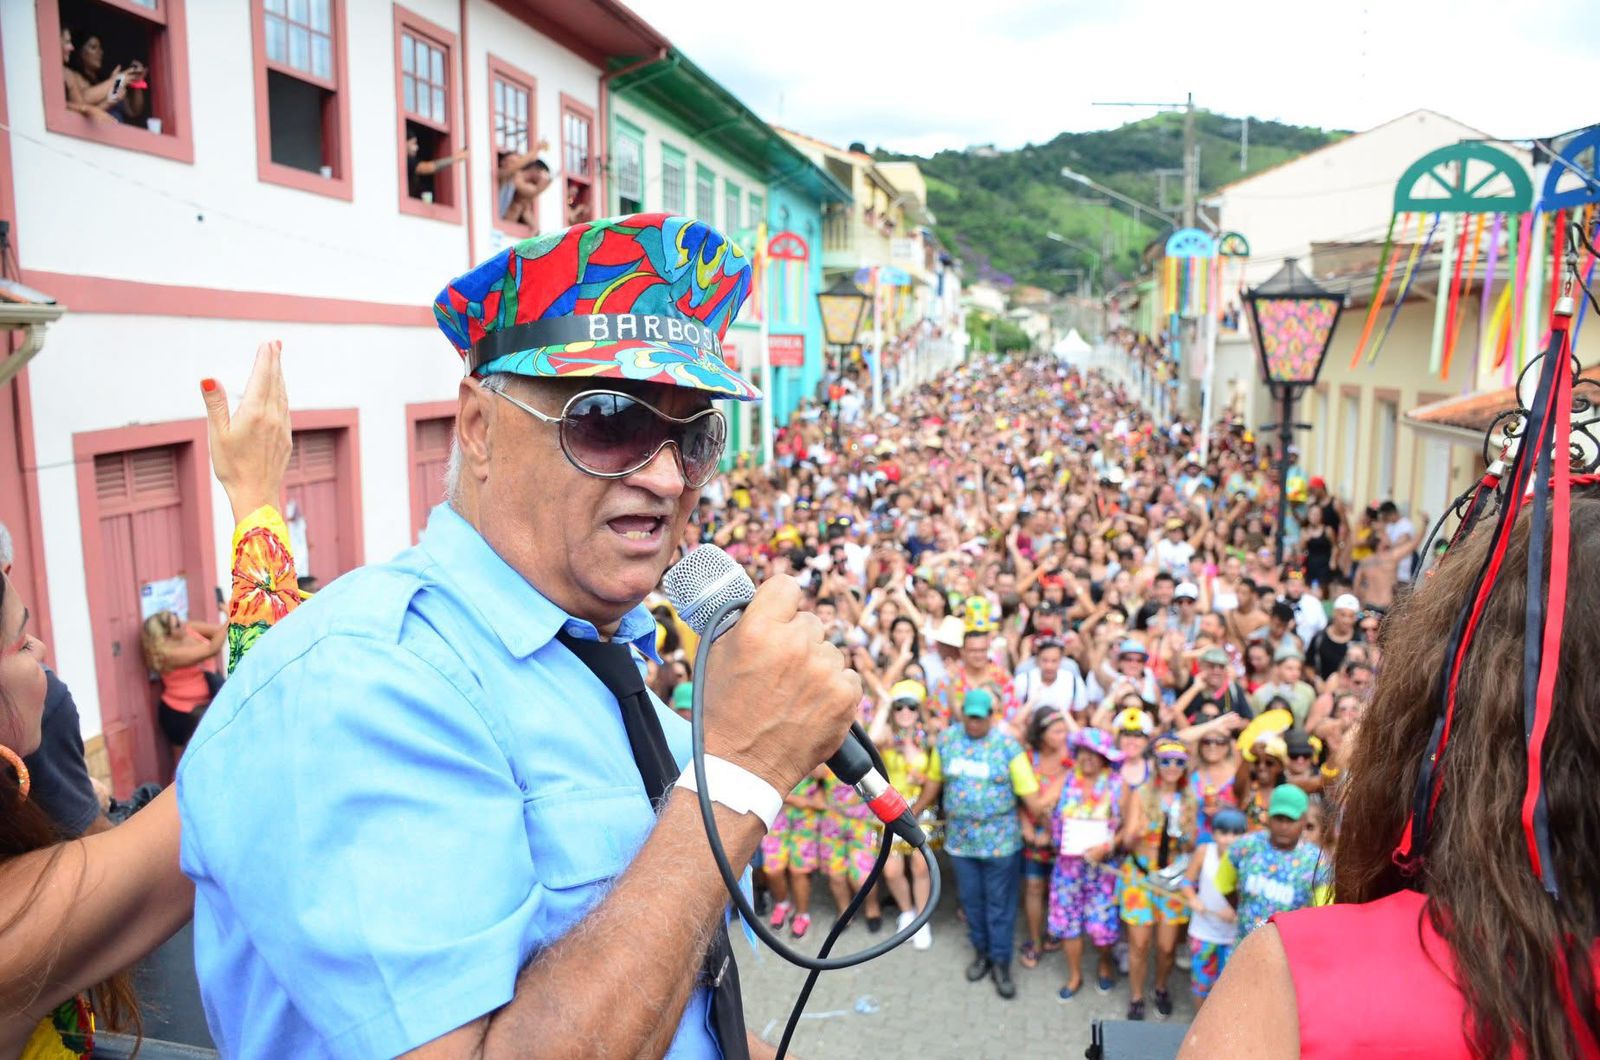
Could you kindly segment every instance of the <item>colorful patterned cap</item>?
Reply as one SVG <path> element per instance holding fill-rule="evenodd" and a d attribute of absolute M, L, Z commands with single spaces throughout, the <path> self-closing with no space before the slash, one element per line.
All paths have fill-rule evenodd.
<path fill-rule="evenodd" d="M 1123 752 L 1115 746 L 1110 735 L 1103 730 L 1091 727 L 1086 727 L 1077 731 L 1070 737 L 1069 742 L 1073 749 L 1089 749 L 1113 765 L 1121 764 L 1125 758 Z"/>
<path fill-rule="evenodd" d="M 503 372 L 539 377 L 583 377 L 648 381 L 703 390 L 717 397 L 759 401 L 759 391 L 724 362 L 721 343 L 751 289 L 751 265 L 744 252 L 707 224 L 669 214 L 638 214 L 586 223 L 517 243 L 445 286 L 433 305 L 438 324 L 474 376 Z"/>

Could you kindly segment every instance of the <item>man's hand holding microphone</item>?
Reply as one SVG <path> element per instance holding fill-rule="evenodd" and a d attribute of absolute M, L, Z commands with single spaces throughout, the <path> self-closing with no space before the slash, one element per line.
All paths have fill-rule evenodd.
<path fill-rule="evenodd" d="M 800 610 L 804 595 L 797 582 L 786 574 L 767 579 L 752 597 L 740 620 L 711 647 L 707 672 L 699 676 L 704 682 L 706 753 L 733 763 L 758 776 L 783 796 L 813 769 L 838 750 L 858 712 L 863 693 L 861 677 L 847 667 L 844 652 L 826 641 L 823 625 L 814 613 Z"/>

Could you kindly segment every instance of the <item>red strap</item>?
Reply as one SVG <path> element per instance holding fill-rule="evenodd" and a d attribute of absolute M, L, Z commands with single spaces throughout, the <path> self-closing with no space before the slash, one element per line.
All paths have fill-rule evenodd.
<path fill-rule="evenodd" d="M 1572 377 L 1566 317 L 1556 317 L 1553 325 L 1561 334 L 1554 353 L 1559 357 L 1551 406 L 1560 413 L 1554 426 L 1552 481 L 1551 544 L 1549 560 L 1549 586 L 1534 718 L 1527 749 L 1528 776 L 1522 807 L 1523 828 L 1535 876 L 1544 876 L 1535 827 L 1535 810 L 1542 784 L 1542 748 L 1549 725 L 1559 667 L 1570 555 L 1571 463 L 1569 453 L 1571 427 Z"/>

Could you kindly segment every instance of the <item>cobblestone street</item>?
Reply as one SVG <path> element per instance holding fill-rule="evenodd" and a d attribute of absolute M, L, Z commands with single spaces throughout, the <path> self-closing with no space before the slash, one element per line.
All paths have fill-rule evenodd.
<path fill-rule="evenodd" d="M 992 1058 L 1083 1057 L 1094 1019 L 1122 1019 L 1128 1002 L 1125 978 L 1106 996 L 1099 995 L 1092 985 L 1093 964 L 1086 958 L 1089 986 L 1066 1004 L 1056 996 L 1067 975 L 1061 953 L 1048 954 L 1034 970 L 1012 965 L 1019 994 L 1010 1002 L 999 999 L 990 980 L 968 983 L 962 974 L 971 956 L 965 927 L 955 915 L 956 899 L 948 890 L 933 923 L 933 947 L 919 953 L 909 943 L 865 966 L 821 975 L 790 1050 L 804 1060 L 844 1055 L 896 1060 L 903 1057 L 988 1060 Z M 736 938 L 748 1028 L 775 1045 L 807 973 L 764 950 L 758 957 Z M 836 953 L 852 952 L 888 935 L 896 909 L 887 904 L 883 931 L 873 937 L 858 920 L 835 946 Z M 832 924 L 832 906 L 823 892 L 813 899 L 815 922 L 802 947 L 814 954 Z M 1187 1022 L 1194 1015 L 1187 974 L 1178 968 L 1172 976 L 1173 1021 Z M 862 998 L 871 998 L 878 1010 L 861 1014 L 855 1007 Z M 909 1031 L 907 1021 L 914 1016 L 918 1030 Z"/>

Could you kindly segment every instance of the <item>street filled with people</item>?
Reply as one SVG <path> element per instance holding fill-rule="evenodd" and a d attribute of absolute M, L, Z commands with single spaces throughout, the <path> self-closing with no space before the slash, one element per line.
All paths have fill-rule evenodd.
<path fill-rule="evenodd" d="M 1202 453 L 1197 424 L 1155 421 L 1111 378 L 1045 357 L 978 358 L 870 413 L 870 380 L 858 364 L 834 375 L 779 433 L 771 472 L 742 462 L 705 487 L 682 548 L 709 541 L 728 551 L 757 582 L 787 573 L 868 690 L 859 712 L 896 785 L 935 834 L 949 865 L 943 898 L 956 903 L 973 947 L 966 979 L 989 979 L 1000 999 L 1016 996 L 1016 975 L 1051 976 L 1064 1003 L 1086 988 L 1126 992 L 1130 1020 L 1171 1016 L 1174 991 L 1189 989 L 1201 1003 L 1239 941 L 1274 914 L 1326 901 L 1332 874 L 1321 842 L 1333 824 L 1326 808 L 1382 660 L 1377 634 L 1400 564 L 1417 546 L 1416 530 L 1388 504 L 1352 514 L 1317 478 L 1291 468 L 1283 563 L 1276 559 L 1276 455 L 1238 424 L 1218 423 Z M 758 904 L 771 925 L 797 939 L 827 928 L 872 867 L 881 834 L 852 789 L 820 770 L 792 790 L 758 857 Z M 926 865 L 896 840 L 878 888 L 864 900 L 860 931 L 908 925 L 929 899 Z M 696 639 L 660 595 L 647 601 L 658 618 L 660 658 L 649 681 L 662 700 L 686 715 L 692 695 Z M 1355 595 L 1356 583 L 1375 585 L 1377 601 Z M 912 939 L 919 951 L 933 942 L 926 925 Z"/>

